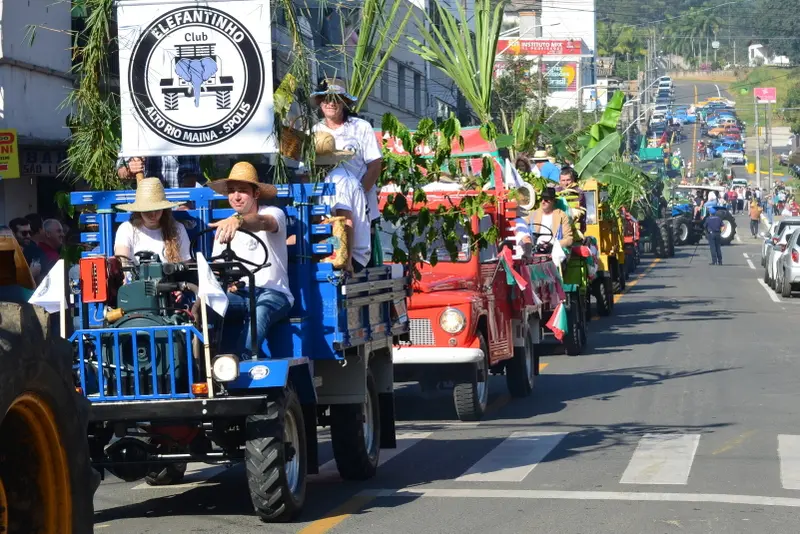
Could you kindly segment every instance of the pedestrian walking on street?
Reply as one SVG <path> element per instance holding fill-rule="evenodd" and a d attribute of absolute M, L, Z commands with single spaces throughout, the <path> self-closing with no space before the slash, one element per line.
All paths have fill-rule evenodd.
<path fill-rule="evenodd" d="M 759 227 L 760 218 L 762 211 L 760 207 L 754 199 L 750 204 L 749 214 L 750 222 L 750 230 L 753 238 L 757 238 L 758 231 Z"/>
<path fill-rule="evenodd" d="M 721 238 L 721 231 L 723 223 L 722 219 L 719 216 L 714 208 L 704 223 L 707 234 L 707 238 L 710 249 L 712 262 L 709 265 L 722 265 Z"/>

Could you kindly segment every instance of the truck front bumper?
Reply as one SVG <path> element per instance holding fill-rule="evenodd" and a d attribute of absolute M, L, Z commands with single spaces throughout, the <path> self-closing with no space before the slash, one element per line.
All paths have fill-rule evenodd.
<path fill-rule="evenodd" d="M 89 410 L 89 418 L 90 422 L 121 421 L 140 422 L 166 420 L 212 420 L 218 418 L 243 416 L 263 413 L 267 412 L 268 396 L 249 396 L 247 397 L 216 397 L 212 399 L 187 399 L 165 400 L 127 401 L 97 402 L 91 403 Z"/>
<path fill-rule="evenodd" d="M 395 365 L 412 364 L 453 364 L 476 363 L 484 359 L 483 351 L 479 348 L 453 347 L 394 347 L 393 352 L 393 362 Z"/>

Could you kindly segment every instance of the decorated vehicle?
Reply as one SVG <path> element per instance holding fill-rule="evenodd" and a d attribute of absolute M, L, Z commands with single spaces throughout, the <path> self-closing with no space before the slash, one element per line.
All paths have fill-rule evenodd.
<path fill-rule="evenodd" d="M 130 281 L 123 284 L 111 248 L 117 226 L 130 216 L 113 210 L 114 205 L 133 198 L 133 191 L 71 193 L 73 206 L 93 209 L 80 215 L 81 224 L 96 225 L 96 231 L 82 233 L 82 242 L 97 244 L 80 262 L 80 279 L 75 285 L 80 324 L 70 339 L 75 349 L 75 383 L 89 400 L 89 433 L 93 464 L 128 482 L 144 478 L 150 485 L 174 484 L 182 479 L 187 461 L 247 463 L 246 478 L 255 512 L 265 521 L 288 521 L 304 507 L 307 474 L 318 472 L 317 425 L 330 426 L 334 455 L 340 474 L 346 479 L 369 479 L 376 471 L 381 447 L 395 446 L 391 348 L 409 329 L 404 305 L 408 281 L 397 266 L 374 267 L 350 276 L 319 260 L 333 253 L 333 244 L 319 242 L 332 234 L 331 225 L 313 221 L 329 210 L 313 200 L 332 193 L 332 184 L 279 186 L 278 197 L 294 202 L 284 210 L 294 222 L 288 232 L 297 244 L 289 247 L 289 281 L 296 299 L 289 318 L 273 325 L 263 346 L 253 347 L 251 360 L 220 351 L 222 336 L 221 321 L 207 318 L 206 305 L 214 287 L 229 287 L 243 276 L 253 284 L 255 274 L 271 262 L 265 244 L 254 234 L 248 235 L 264 253 L 260 264 L 240 257 L 230 249 L 211 257 L 212 222 L 232 215 L 232 209 L 213 208 L 213 203 L 226 198 L 207 188 L 167 190 L 169 200 L 191 202 L 194 208 L 175 212 L 177 218 L 196 227 L 197 261 L 173 263 L 162 260 L 157 253 L 138 253 L 136 265 L 122 268 Z M 176 302 L 175 291 L 198 295 L 196 306 Z M 249 324 L 256 328 L 255 307 L 251 301 Z"/>
<path fill-rule="evenodd" d="M 721 240 L 723 245 L 728 245 L 733 241 L 736 231 L 736 221 L 724 203 L 715 204 L 708 208 L 699 209 L 694 204 L 691 192 L 713 192 L 721 199 L 727 189 L 721 186 L 680 185 L 675 187 L 677 193 L 674 198 L 671 210 L 676 232 L 676 244 L 681 245 L 694 244 L 698 243 L 705 233 L 703 224 L 709 213 L 717 213 L 723 220 L 723 225 L 721 233 Z"/>

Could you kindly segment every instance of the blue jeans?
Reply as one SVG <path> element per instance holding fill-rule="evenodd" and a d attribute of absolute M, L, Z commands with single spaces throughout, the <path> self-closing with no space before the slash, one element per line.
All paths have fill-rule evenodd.
<path fill-rule="evenodd" d="M 245 288 L 234 293 L 227 293 L 230 305 L 225 317 L 223 331 L 223 346 L 226 350 L 230 350 L 234 334 L 239 336 L 235 343 L 234 354 L 239 354 L 242 359 L 248 359 L 252 357 L 249 300 L 250 288 Z M 286 318 L 289 314 L 291 307 L 287 296 L 280 291 L 264 288 L 256 288 L 255 292 L 257 348 L 259 352 L 272 325 Z"/>

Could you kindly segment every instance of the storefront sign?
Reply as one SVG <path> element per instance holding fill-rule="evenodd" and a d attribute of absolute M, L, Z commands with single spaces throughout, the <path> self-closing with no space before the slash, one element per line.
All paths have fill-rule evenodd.
<path fill-rule="evenodd" d="M 577 63 L 542 62 L 541 68 L 547 81 L 548 89 L 553 92 L 562 92 L 566 91 L 573 92 L 577 90 Z"/>
<path fill-rule="evenodd" d="M 136 156 L 277 153 L 277 144 L 273 129 L 273 94 L 270 15 L 269 0 L 231 0 L 202 6 L 190 1 L 160 5 L 129 0 L 118 0 L 118 4 L 122 114 L 122 154 L 127 157 Z"/>
<path fill-rule="evenodd" d="M 497 46 L 497 53 L 502 54 L 528 56 L 535 55 L 577 55 L 582 53 L 582 40 L 559 40 L 537 39 L 499 39 Z"/>
<path fill-rule="evenodd" d="M 15 129 L 0 130 L 0 180 L 18 178 L 20 177 L 19 156 L 17 133 Z"/>
<path fill-rule="evenodd" d="M 20 159 L 22 175 L 26 175 L 44 177 L 57 177 L 62 174 L 67 155 L 65 150 L 42 150 L 24 149 L 21 154 L 21 159 Z"/>

